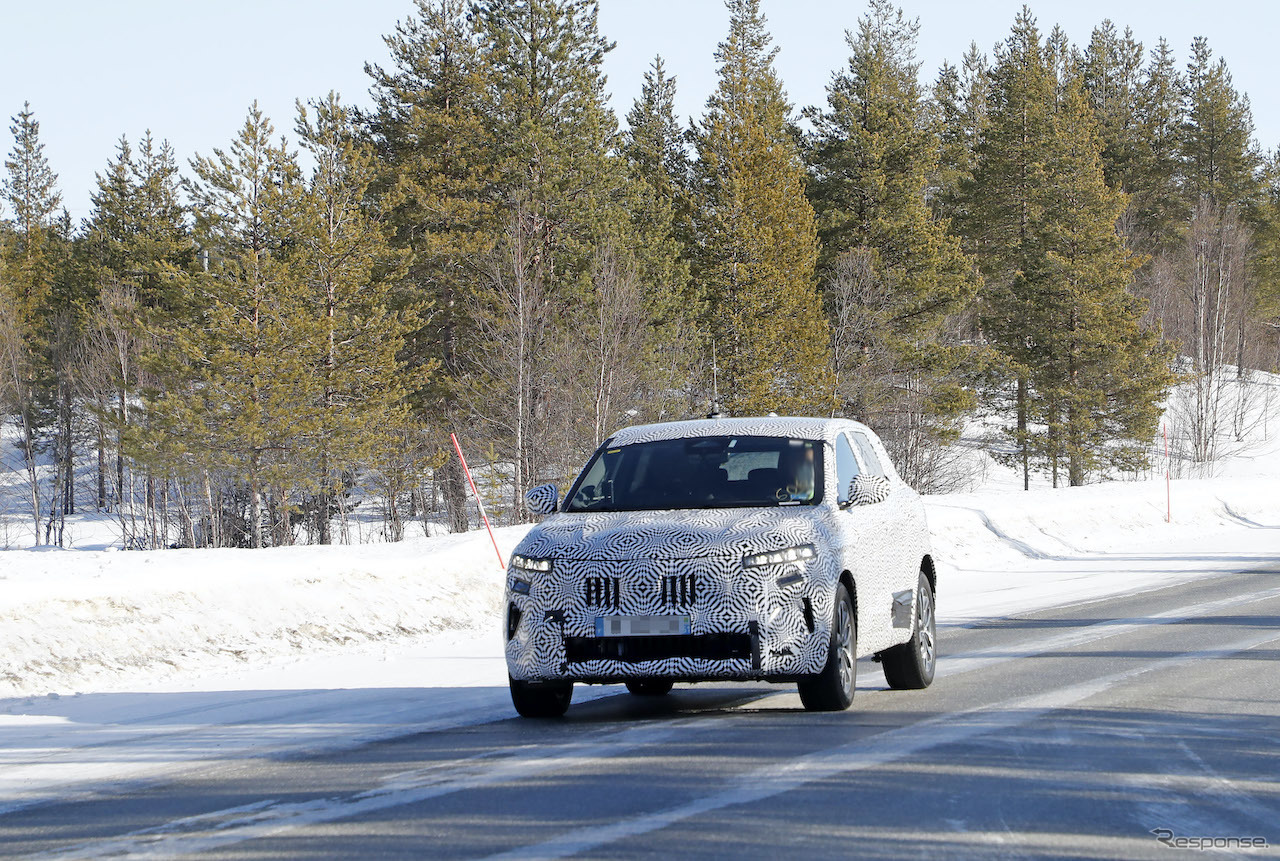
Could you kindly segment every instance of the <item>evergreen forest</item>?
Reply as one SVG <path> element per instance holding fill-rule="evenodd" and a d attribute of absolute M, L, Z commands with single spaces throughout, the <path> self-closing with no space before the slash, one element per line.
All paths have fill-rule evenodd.
<path fill-rule="evenodd" d="M 887 0 L 871 0 L 847 31 L 848 63 L 833 71 L 823 105 L 790 103 L 760 0 L 727 0 L 729 25 L 716 51 L 717 82 L 690 123 L 675 115 L 676 80 L 656 56 L 624 118 L 610 109 L 602 62 L 614 43 L 599 29 L 597 0 L 406 0 L 406 15 L 385 38 L 389 60 L 367 66 L 370 99 L 355 108 L 336 94 L 297 103 L 295 117 L 267 117 L 254 103 L 239 126 L 183 165 L 163 137 L 121 138 L 97 175 L 90 216 L 72 224 L 32 106 L 15 104 L 0 190 L 0 409 L 14 458 L 5 461 L 41 544 L 62 545 L 68 516 L 89 511 L 117 518 L 127 547 L 261 546 L 365 540 L 371 517 L 384 541 L 430 526 L 462 531 L 479 522 L 449 436 L 456 433 L 497 522 L 522 522 L 524 490 L 541 482 L 565 483 L 610 433 L 625 425 L 724 414 L 853 416 L 880 434 L 904 479 L 925 493 L 966 487 L 961 428 L 978 420 L 993 429 L 988 445 L 1022 477 L 1068 486 L 1147 475 L 1165 407 L 1178 413 L 1180 459 L 1209 468 L 1223 439 L 1244 432 L 1218 407 L 1222 386 L 1280 366 L 1280 152 L 1256 141 L 1249 100 L 1203 38 L 1183 47 L 1103 21 L 1078 45 L 1024 7 L 999 45 L 973 45 L 936 71 L 916 62 L 918 23 Z"/>

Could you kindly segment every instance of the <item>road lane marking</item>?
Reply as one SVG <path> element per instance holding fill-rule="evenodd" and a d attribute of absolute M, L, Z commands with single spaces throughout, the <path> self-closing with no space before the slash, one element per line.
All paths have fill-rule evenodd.
<path fill-rule="evenodd" d="M 757 769 L 735 779 L 725 789 L 670 808 L 603 825 L 577 829 L 544 842 L 519 847 L 489 857 L 489 861 L 504 859 L 556 859 L 583 853 L 617 841 L 656 831 L 674 824 L 718 809 L 761 801 L 811 783 L 901 760 L 931 748 L 953 744 L 1024 724 L 1047 713 L 1076 704 L 1138 676 L 1228 654 L 1237 654 L 1280 639 L 1280 633 L 1271 630 L 1209 650 L 1188 652 L 1053 691 L 929 719 L 847 744 L 795 758 L 786 762 Z"/>
<path fill-rule="evenodd" d="M 983 669 L 1012 660 L 1039 655 L 1142 630 L 1158 625 L 1176 624 L 1205 616 L 1240 604 L 1260 602 L 1280 597 L 1280 587 L 1257 592 L 1188 605 L 1149 615 L 1105 620 L 1074 628 L 1069 631 L 1021 644 L 995 646 L 948 655 L 940 655 L 937 665 L 937 675 L 947 677 Z"/>
<path fill-rule="evenodd" d="M 536 745 L 511 756 L 487 752 L 449 763 L 390 775 L 383 785 L 348 796 L 312 799 L 304 802 L 282 802 L 271 799 L 174 820 L 156 827 L 131 832 L 120 837 L 51 852 L 34 857 L 68 859 L 169 857 L 207 851 L 303 826 L 356 816 L 392 807 L 422 802 L 439 796 L 524 779 L 552 769 L 575 771 L 599 760 L 664 742 L 687 731 L 709 729 L 719 724 L 695 718 L 681 718 L 656 725 L 650 724 L 621 731 L 610 730 L 596 734 L 598 740 L 556 746 L 551 752 Z"/>
<path fill-rule="evenodd" d="M 278 802 L 273 799 L 181 819 L 53 853 L 42 857 L 77 858 L 166 856 L 203 851 L 272 835 L 301 826 L 343 819 L 386 808 L 417 803 L 444 795 L 528 777 L 549 770 L 607 758 L 666 739 L 679 732 L 721 729 L 726 722 L 741 722 L 751 717 L 732 714 L 715 718 L 689 717 L 604 734 L 607 740 L 597 743 L 581 742 L 538 749 L 537 754 L 491 752 L 395 777 L 394 782 L 356 794 L 298 802 Z M 1066 647 L 1164 624 L 1172 624 L 1240 604 L 1280 597 L 1279 589 L 1188 605 L 1150 616 L 1100 622 L 1066 634 L 1058 634 L 1016 647 L 994 647 L 957 656 L 960 669 L 941 673 L 952 660 L 938 662 L 940 674 L 948 676 Z M 918 722 L 868 737 L 867 746 L 883 738 L 889 746 L 872 760 L 839 771 L 869 767 L 917 752 L 915 733 L 935 724 L 943 728 L 926 746 L 946 743 L 948 734 L 960 733 L 956 740 L 1027 721 L 1057 706 L 1032 706 L 1032 697 Z M 1232 645 L 1174 657 L 1062 690 L 1066 692 L 1081 690 L 1100 681 L 1125 679 L 1171 661 L 1199 660 L 1241 651 Z M 1035 714 L 995 726 L 972 722 L 972 716 L 1009 708 L 1040 708 Z M 777 785 L 787 787 L 765 793 L 762 798 L 789 790 L 786 768 L 775 776 L 763 778 L 756 791 Z M 796 786 L 813 778 L 796 775 Z M 781 766 L 772 766 L 763 770 L 768 776 Z M 706 809 L 744 802 L 728 801 Z"/>

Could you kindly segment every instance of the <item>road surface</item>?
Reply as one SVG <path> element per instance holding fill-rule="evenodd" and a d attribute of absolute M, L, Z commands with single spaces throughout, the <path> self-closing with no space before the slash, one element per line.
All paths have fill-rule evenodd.
<path fill-rule="evenodd" d="M 1254 565 L 1248 570 L 1126 596 L 940 629 L 939 676 L 926 692 L 889 691 L 875 662 L 861 660 L 854 708 L 834 715 L 805 713 L 792 687 L 758 685 L 681 686 L 665 698 L 636 698 L 619 688 L 593 689 L 598 697 L 574 704 L 563 721 L 498 720 L 432 729 L 344 749 L 191 763 L 158 778 L 0 810 L 0 856 L 89 858 L 201 855 L 214 858 L 534 858 L 1019 857 L 1192 858 L 1172 845 L 1214 847 L 1251 858 L 1280 855 L 1280 565 Z M 259 727 L 264 734 L 308 727 L 305 715 Z M 370 709 L 395 708 L 395 693 L 371 694 Z M 150 728 L 159 738 L 182 721 L 177 712 Z M 945 614 L 945 581 L 937 599 Z"/>

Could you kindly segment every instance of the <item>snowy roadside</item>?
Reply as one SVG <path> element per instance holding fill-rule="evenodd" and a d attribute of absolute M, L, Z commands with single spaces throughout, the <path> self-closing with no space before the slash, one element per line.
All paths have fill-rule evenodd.
<path fill-rule="evenodd" d="M 252 661 L 223 661 L 192 648 L 172 656 L 168 676 L 139 671 L 98 687 L 64 686 L 61 693 L 0 698 L 0 813 L 53 798 L 90 797 L 134 781 L 153 780 L 195 764 L 208 769 L 254 756 L 312 753 L 422 732 L 513 718 L 500 639 L 484 593 L 493 549 L 473 535 L 441 541 L 454 552 L 459 571 L 472 570 L 477 628 L 358 642 L 361 625 L 347 624 L 348 644 L 301 650 L 282 639 L 255 647 Z M 1280 507 L 1272 506 L 1256 524 L 1125 524 L 1121 513 L 1133 511 L 1135 500 L 1116 492 L 1109 526 L 1066 535 L 1065 525 L 1104 515 L 1102 499 L 1087 505 L 1042 505 L 1039 513 L 996 495 L 978 510 L 1009 538 L 1000 538 L 973 516 L 982 495 L 932 501 L 940 549 L 965 547 L 964 556 L 940 570 L 940 637 L 946 661 L 947 626 L 972 624 L 977 619 L 1153 588 L 1170 583 L 1280 563 Z M 618 693 L 618 687 L 578 687 L 576 702 Z M 872 691 L 884 686 L 879 673 L 860 673 L 859 687 Z M 431 553 L 429 569 L 444 578 L 443 554 Z M 1108 551 L 1075 553 L 1064 549 L 1068 541 L 1075 547 L 1110 546 Z M 378 583 L 347 574 L 337 582 Z M 507 530 L 500 540 L 509 544 L 514 536 Z M 1058 523 L 1057 535 L 1045 524 Z"/>
<path fill-rule="evenodd" d="M 503 573 L 485 531 L 389 544 L 238 550 L 0 552 L 0 812 L 80 790 L 98 792 L 124 780 L 151 779 L 195 763 L 207 768 L 253 756 L 308 752 L 512 717 L 499 629 Z M 1166 523 L 1163 480 L 1022 491 L 1017 476 L 980 449 L 984 490 L 926 498 L 938 569 L 942 659 L 947 660 L 947 627 L 1239 571 L 1280 566 L 1280 438 L 1268 437 L 1264 421 L 1248 446 L 1217 464 L 1221 478 L 1172 482 L 1173 523 Z M 110 546 L 109 523 L 78 522 L 80 547 Z M 516 526 L 497 531 L 504 558 L 526 530 Z M 574 701 L 616 694 L 618 687 L 578 687 Z M 860 688 L 882 687 L 880 673 L 860 674 Z M 13 538 L 0 515 L 0 545 Z"/>
<path fill-rule="evenodd" d="M 929 525 L 939 566 L 939 620 L 955 624 L 1146 589 L 1280 559 L 1280 500 L 1276 493 L 1280 476 L 1173 481 L 1171 489 L 1173 519 L 1167 523 L 1165 482 L 1112 483 L 1073 488 L 953 494 L 928 499 Z M 1112 559 L 1114 568 L 1078 564 Z"/>
<path fill-rule="evenodd" d="M 6 552 L 0 557 L 0 697 L 119 688 L 179 675 L 256 664 L 264 660 L 307 654 L 336 654 L 354 645 L 405 640 L 443 632 L 493 628 L 499 613 L 503 572 L 485 531 L 387 544 L 247 550 L 80 551 Z M 497 529 L 497 540 L 506 556 L 527 528 Z"/>
<path fill-rule="evenodd" d="M 367 644 L 401 644 L 453 632 L 470 636 L 497 630 L 503 575 L 486 533 L 478 532 L 391 544 L 240 550 L 13 552 L 0 555 L 0 698 L 128 688 L 194 673 L 226 671 L 301 655 L 336 655 Z M 929 520 L 940 571 L 940 607 L 950 623 L 1116 593 L 1192 575 L 1176 567 L 1124 577 L 1059 578 L 1053 564 L 1123 552 L 1132 545 L 1161 544 L 1170 535 L 1184 542 L 1251 525 L 1276 525 L 1280 518 L 1273 479 L 1220 479 L 1174 482 L 1175 520 L 1166 524 L 1163 482 L 1118 483 L 1057 490 L 952 494 L 928 499 Z M 497 530 L 501 550 L 507 555 L 525 532 L 524 526 Z"/>
<path fill-rule="evenodd" d="M 99 793 L 123 782 L 150 780 L 197 763 L 207 768 L 252 756 L 309 752 L 512 717 L 498 631 L 501 575 L 485 532 L 388 545 L 255 551 L 212 551 L 12 553 L 0 579 L 0 643 L 10 690 L 0 696 L 0 812 L 79 792 Z M 940 567 L 939 622 L 947 626 L 1280 563 L 1280 502 L 1273 499 L 1274 478 L 1175 483 L 1175 523 L 1164 523 L 1163 484 L 1115 484 L 1059 491 L 995 492 L 941 496 L 928 501 Z M 578 687 L 575 702 L 615 694 L 617 687 Z M 498 542 L 508 553 L 523 530 L 503 529 Z M 859 687 L 881 688 L 880 674 L 868 672 Z"/>

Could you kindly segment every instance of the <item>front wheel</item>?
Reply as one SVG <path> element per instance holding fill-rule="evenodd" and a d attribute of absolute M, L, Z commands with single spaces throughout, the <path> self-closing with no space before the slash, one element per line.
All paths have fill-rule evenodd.
<path fill-rule="evenodd" d="M 798 690 L 802 704 L 808 711 L 843 711 L 851 705 L 856 684 L 856 623 L 852 602 L 846 587 L 840 583 L 836 592 L 827 662 L 822 671 L 815 675 L 799 682 Z"/>
<path fill-rule="evenodd" d="M 625 683 L 627 689 L 632 695 L 648 697 L 655 697 L 667 695 L 673 688 L 673 682 L 669 680 L 647 678 L 631 680 Z"/>
<path fill-rule="evenodd" d="M 892 689 L 923 689 L 930 685 L 935 674 L 936 660 L 935 604 L 933 591 L 927 576 L 921 571 L 918 584 L 913 637 L 905 643 L 886 649 L 880 656 L 886 680 Z"/>
<path fill-rule="evenodd" d="M 573 682 L 530 682 L 509 678 L 510 693 L 514 707 L 521 716 L 528 718 L 556 718 L 564 715 L 571 701 L 573 686 Z"/>

